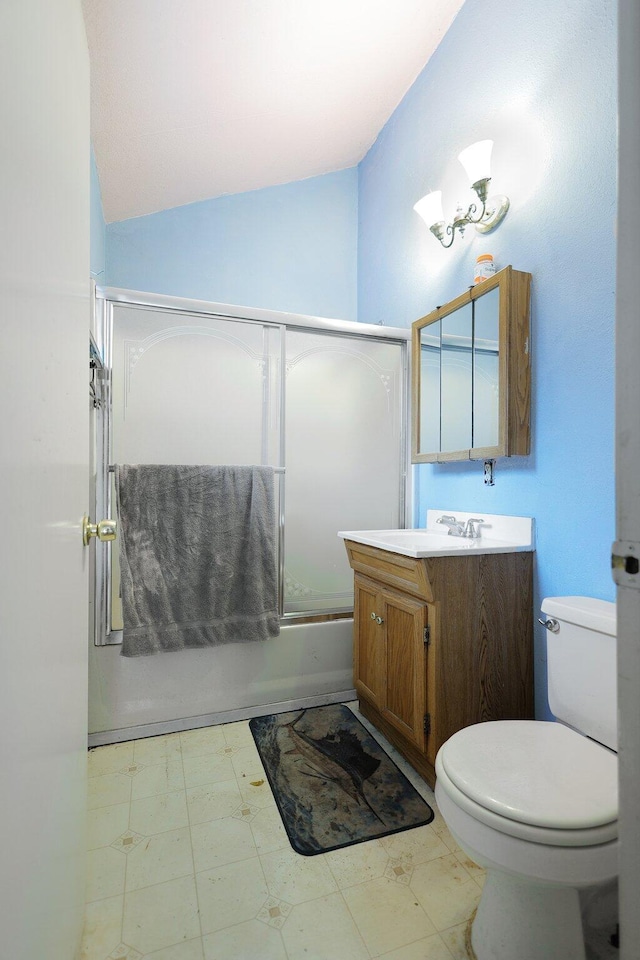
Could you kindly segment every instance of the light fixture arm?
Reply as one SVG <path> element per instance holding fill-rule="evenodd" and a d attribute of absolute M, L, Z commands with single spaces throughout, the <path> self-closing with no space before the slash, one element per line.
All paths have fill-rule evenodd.
<path fill-rule="evenodd" d="M 449 226 L 442 222 L 434 224 L 430 227 L 431 231 L 445 248 L 450 247 L 454 241 L 455 231 L 459 230 L 462 236 L 466 226 L 487 223 L 493 211 L 487 212 L 487 205 L 488 187 L 491 178 L 485 178 L 475 182 L 472 186 L 482 206 L 480 214 L 475 216 L 478 209 L 476 203 L 472 202 L 465 213 L 459 212 Z M 444 241 L 445 236 L 451 236 L 448 243 Z"/>

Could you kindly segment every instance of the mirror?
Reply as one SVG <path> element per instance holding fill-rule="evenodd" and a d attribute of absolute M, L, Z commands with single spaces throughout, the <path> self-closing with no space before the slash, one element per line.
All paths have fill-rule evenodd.
<path fill-rule="evenodd" d="M 499 288 L 495 288 L 474 302 L 473 389 L 473 438 L 472 447 L 493 447 L 499 442 L 499 361 L 500 357 L 499 342 Z"/>
<path fill-rule="evenodd" d="M 530 371 L 529 346 L 529 317 L 530 275 L 506 267 L 494 276 L 471 288 L 467 292 L 413 324 L 413 462 L 434 462 L 474 459 L 485 459 L 529 453 L 530 442 L 529 423 Z"/>
<path fill-rule="evenodd" d="M 446 451 L 459 450 L 473 446 L 472 437 L 473 351 L 472 347 L 473 329 L 472 304 L 468 303 L 442 319 L 441 324 L 442 333 L 441 338 L 440 429 L 440 449 Z"/>

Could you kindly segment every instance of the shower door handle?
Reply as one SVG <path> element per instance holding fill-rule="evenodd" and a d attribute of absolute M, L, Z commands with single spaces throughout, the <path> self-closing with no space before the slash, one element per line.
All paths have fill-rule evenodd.
<path fill-rule="evenodd" d="M 88 546 L 92 537 L 96 537 L 101 541 L 106 542 L 115 540 L 117 533 L 117 522 L 110 519 L 104 519 L 96 524 L 91 523 L 88 516 L 84 515 L 82 523 L 83 545 Z"/>

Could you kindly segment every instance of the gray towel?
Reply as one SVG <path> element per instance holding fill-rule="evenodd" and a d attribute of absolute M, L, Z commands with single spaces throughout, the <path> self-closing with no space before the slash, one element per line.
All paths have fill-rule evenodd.
<path fill-rule="evenodd" d="M 121 589 L 124 627 L 122 655 L 133 656 L 241 641 L 263 640 L 279 634 L 275 535 L 274 476 L 272 467 L 157 465 L 128 465 L 116 467 L 121 571 Z"/>

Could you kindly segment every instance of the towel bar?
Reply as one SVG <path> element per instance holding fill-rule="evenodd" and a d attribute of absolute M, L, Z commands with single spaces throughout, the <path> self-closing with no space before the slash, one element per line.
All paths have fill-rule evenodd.
<path fill-rule="evenodd" d="M 282 467 L 274 467 L 273 469 L 275 474 L 283 474 L 286 472 L 286 468 Z M 108 467 L 108 473 L 115 473 L 116 465 L 112 464 Z"/>

